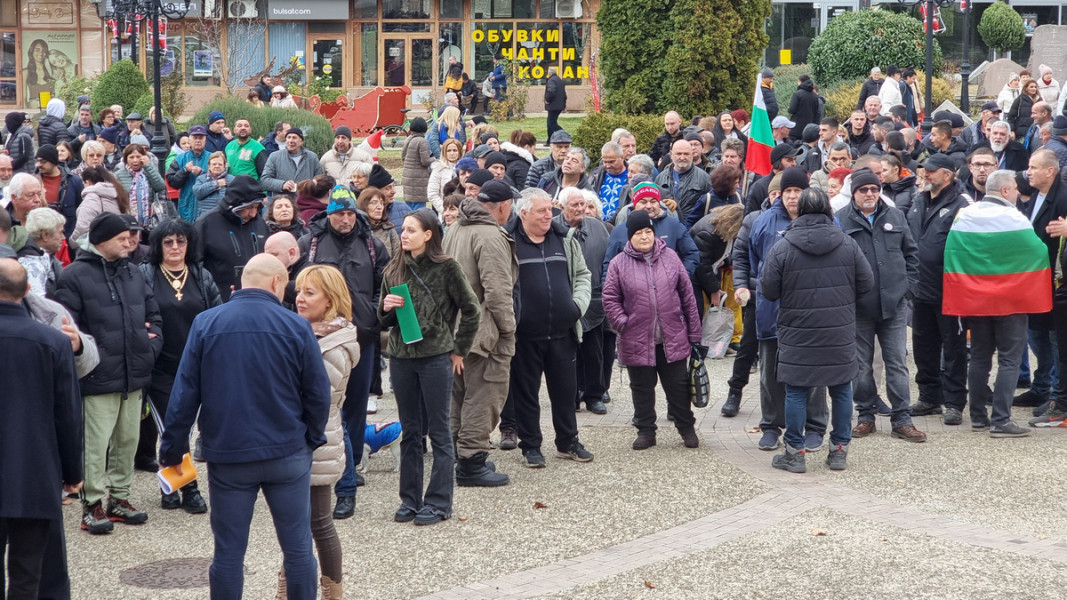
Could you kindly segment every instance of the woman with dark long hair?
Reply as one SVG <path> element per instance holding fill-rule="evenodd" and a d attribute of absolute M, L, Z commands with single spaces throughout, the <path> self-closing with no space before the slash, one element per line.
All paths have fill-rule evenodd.
<path fill-rule="evenodd" d="M 210 273 L 201 266 L 196 231 L 192 225 L 179 219 L 169 219 L 160 222 L 153 230 L 149 242 L 149 260 L 139 267 L 158 304 L 163 323 L 163 347 L 154 364 L 147 397 L 155 418 L 142 420 L 136 463 L 140 468 L 151 467 L 156 460 L 157 421 L 161 422 L 166 412 L 179 363 L 185 347 L 193 321 L 197 315 L 222 303 L 219 291 Z M 183 509 L 190 514 L 205 513 L 207 508 L 195 480 L 178 490 L 161 496 L 162 509 Z"/>
<path fill-rule="evenodd" d="M 736 122 L 731 112 L 727 111 L 723 111 L 716 117 L 716 121 L 713 130 L 716 147 L 721 151 L 721 145 L 724 140 L 731 137 L 735 137 L 743 142 L 747 143 L 747 136 L 741 131 L 740 127 Z"/>
<path fill-rule="evenodd" d="M 450 427 L 450 401 L 453 373 L 462 373 L 465 355 L 471 350 L 480 319 L 480 307 L 461 266 L 444 253 L 441 245 L 442 231 L 436 214 L 428 209 L 420 209 L 405 216 L 401 236 L 402 251 L 393 255 L 384 272 L 379 319 L 384 327 L 392 327 L 388 343 L 390 374 L 402 428 L 408 433 L 401 441 L 400 491 L 401 505 L 393 518 L 398 522 L 414 521 L 416 525 L 430 525 L 451 518 L 452 512 L 454 453 Z M 396 312 L 407 303 L 403 295 L 393 293 L 394 287 L 406 285 L 422 338 L 406 344 Z M 433 463 L 428 486 L 423 492 L 423 440 L 415 433 L 424 431 L 429 435 L 433 453 Z M 457 329 L 457 315 L 461 315 Z"/>

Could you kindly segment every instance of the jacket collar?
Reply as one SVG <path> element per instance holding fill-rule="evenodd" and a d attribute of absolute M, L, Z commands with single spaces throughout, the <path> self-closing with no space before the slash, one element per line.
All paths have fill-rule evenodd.
<path fill-rule="evenodd" d="M 27 309 L 24 305 L 7 301 L 0 301 L 0 316 L 12 316 L 31 317 Z"/>
<path fill-rule="evenodd" d="M 1001 197 L 996 195 L 987 193 L 984 197 L 980 198 L 982 202 L 987 202 L 1001 205 L 1014 208 L 1016 205 Z"/>
<path fill-rule="evenodd" d="M 254 288 L 236 290 L 231 296 L 230 303 L 237 301 L 268 301 L 279 306 L 281 305 L 280 300 L 272 293 L 268 291 Z"/>

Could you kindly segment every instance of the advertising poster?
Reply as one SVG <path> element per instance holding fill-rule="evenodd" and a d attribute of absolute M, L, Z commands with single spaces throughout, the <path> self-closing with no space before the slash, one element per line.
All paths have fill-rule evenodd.
<path fill-rule="evenodd" d="M 193 63 L 193 77 L 198 78 L 211 77 L 213 73 L 213 59 L 211 50 L 197 50 L 193 52 L 194 65 Z"/>
<path fill-rule="evenodd" d="M 24 102 L 27 107 L 40 108 L 41 93 L 45 92 L 51 97 L 58 96 L 58 90 L 76 76 L 76 65 L 78 61 L 78 39 L 76 31 L 44 31 L 24 30 L 22 36 Z"/>

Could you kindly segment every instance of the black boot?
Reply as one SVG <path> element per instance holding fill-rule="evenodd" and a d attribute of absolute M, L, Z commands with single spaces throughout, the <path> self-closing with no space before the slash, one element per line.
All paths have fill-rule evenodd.
<path fill-rule="evenodd" d="M 721 409 L 721 415 L 729 418 L 734 417 L 738 414 L 740 401 L 741 401 L 741 392 L 736 390 L 730 389 L 727 397 Z"/>
<path fill-rule="evenodd" d="M 188 514 L 201 514 L 208 511 L 208 507 L 200 492 L 199 493 L 197 482 L 195 480 L 181 489 L 182 495 L 182 507 Z"/>
<path fill-rule="evenodd" d="M 507 485 L 510 481 L 508 475 L 496 473 L 488 468 L 486 464 L 489 452 L 480 452 L 469 458 L 459 458 L 456 469 L 456 485 L 463 487 L 495 487 Z"/>

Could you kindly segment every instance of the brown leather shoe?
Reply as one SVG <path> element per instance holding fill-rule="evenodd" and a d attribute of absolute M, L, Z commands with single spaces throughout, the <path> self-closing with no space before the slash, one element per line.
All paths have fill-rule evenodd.
<path fill-rule="evenodd" d="M 892 428 L 892 437 L 915 443 L 920 443 L 925 442 L 927 438 L 926 434 L 916 429 L 913 425 L 910 424 Z"/>
<path fill-rule="evenodd" d="M 876 432 L 876 425 L 874 421 L 859 421 L 850 434 L 852 438 L 860 438 L 865 437 Z"/>

